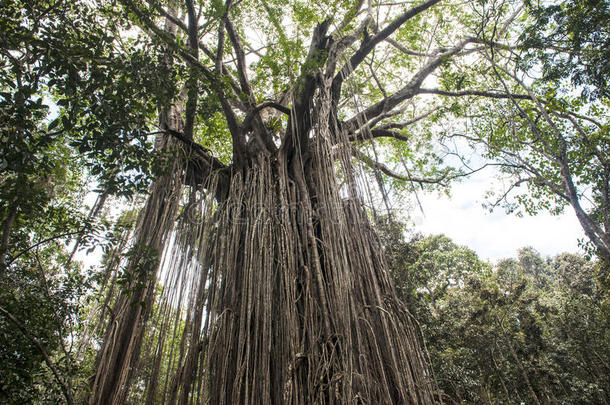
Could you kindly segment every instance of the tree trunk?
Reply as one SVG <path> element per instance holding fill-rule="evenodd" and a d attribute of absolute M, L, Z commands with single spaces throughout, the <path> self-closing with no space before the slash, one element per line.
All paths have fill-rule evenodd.
<path fill-rule="evenodd" d="M 398 301 L 386 270 L 381 248 L 359 199 L 357 179 L 352 176 L 349 157 L 342 148 L 335 148 L 327 129 L 320 125 L 307 157 L 295 155 L 258 156 L 244 170 L 233 170 L 228 194 L 223 201 L 214 200 L 216 180 L 213 175 L 199 191 L 205 199 L 186 208 L 177 229 L 176 243 L 167 254 L 173 259 L 165 273 L 176 275 L 166 280 L 167 293 L 183 290 L 185 283 L 191 287 L 185 315 L 188 347 L 168 376 L 175 382 L 169 391 L 161 394 L 171 404 L 196 402 L 197 397 L 210 404 L 342 404 L 359 403 L 398 404 L 433 402 L 432 385 L 413 320 Z M 344 166 L 346 190 L 339 188 L 337 165 Z"/>
<path fill-rule="evenodd" d="M 160 176 L 153 186 L 146 204 L 138 218 L 135 237 L 129 254 L 129 261 L 121 276 L 125 281 L 125 285 L 114 307 L 114 316 L 107 328 L 103 346 L 96 360 L 96 373 L 89 399 L 89 404 L 123 404 L 127 391 L 127 381 L 131 371 L 131 367 L 138 357 L 146 323 L 154 302 L 154 289 L 156 285 L 156 273 L 163 247 L 175 221 L 176 215 L 183 192 L 184 178 L 184 163 L 178 152 L 167 174 Z M 174 130 L 181 130 L 183 125 L 179 112 L 171 107 L 167 122 L 163 124 Z M 171 151 L 181 150 L 178 143 L 171 138 L 163 136 L 155 147 L 160 150 Z"/>
<path fill-rule="evenodd" d="M 7 206 L 7 214 L 2 227 L 2 236 L 0 239 L 0 283 L 3 279 L 6 268 L 6 256 L 8 252 L 8 245 L 12 228 L 17 216 L 18 206 L 16 198 L 11 204 Z"/>
<path fill-rule="evenodd" d="M 509 348 L 511 355 L 521 374 L 528 388 L 528 390 L 533 400 L 536 404 L 540 405 L 541 403 L 531 383 L 531 381 L 527 372 L 520 360 L 512 343 L 510 336 L 508 336 L 501 322 L 496 315 L 496 321 L 500 327 L 503 335 Z"/>

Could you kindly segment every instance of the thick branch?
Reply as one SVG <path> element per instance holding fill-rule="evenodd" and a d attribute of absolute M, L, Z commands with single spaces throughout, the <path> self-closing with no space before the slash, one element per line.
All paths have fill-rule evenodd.
<path fill-rule="evenodd" d="M 166 129 L 162 132 L 166 133 L 179 140 L 197 152 L 198 155 L 205 164 L 207 166 L 214 170 L 228 168 L 222 162 L 212 155 L 208 149 L 193 141 L 181 133 L 170 129 Z"/>
<path fill-rule="evenodd" d="M 358 3 L 353 7 L 352 11 L 348 11 L 341 22 L 336 28 L 332 35 L 334 36 L 342 31 L 351 22 L 352 22 L 355 17 L 357 17 L 364 3 L 364 0 L 358 0 Z"/>
<path fill-rule="evenodd" d="M 215 60 L 217 67 L 217 73 L 219 77 L 225 77 L 225 78 L 234 91 L 236 95 L 239 95 L 240 89 L 236 82 L 236 80 L 226 68 L 222 60 L 218 61 L 218 54 L 222 56 L 221 52 L 214 53 L 204 44 L 202 42 L 198 42 L 198 48 L 208 57 L 212 60 Z M 148 4 L 169 20 L 183 31 L 188 34 L 188 28 L 186 24 L 169 13 L 158 4 L 148 1 Z M 219 34 L 219 39 L 225 36 L 224 35 L 223 23 L 220 24 L 222 34 Z M 223 38 L 222 42 L 219 40 L 219 45 L 222 45 Z M 219 46 L 219 51 L 223 47 Z"/>
<path fill-rule="evenodd" d="M 198 42 L 198 48 L 208 57 L 212 60 L 214 60 L 217 68 L 217 75 L 227 81 L 232 88 L 236 95 L 240 95 L 240 89 L 237 83 L 237 81 L 226 68 L 224 63 L 221 58 L 222 58 L 222 46 L 224 42 L 224 33 L 223 24 L 221 21 L 219 36 L 219 46 L 216 54 L 209 49 L 206 45 L 201 42 Z M 188 34 L 188 27 L 180 20 L 169 13 L 158 4 L 148 1 L 148 4 L 169 20 L 183 31 Z"/>
<path fill-rule="evenodd" d="M 400 44 L 396 41 L 390 38 L 386 38 L 385 41 L 401 52 L 407 55 L 413 56 L 426 57 L 434 56 L 434 55 L 422 52 L 411 51 Z"/>
<path fill-rule="evenodd" d="M 213 186 L 213 189 L 207 190 L 219 201 L 223 201 L 226 197 L 230 183 L 230 178 L 229 173 L 232 167 L 226 165 L 214 156 L 212 156 L 210 151 L 197 143 L 185 137 L 182 133 L 169 129 L 158 132 L 167 134 L 187 145 L 187 155 L 185 171 L 186 171 L 186 184 L 192 186 L 204 185 L 204 187 Z M 210 182 L 213 176 L 217 176 L 218 182 L 216 183 Z"/>
<path fill-rule="evenodd" d="M 14 223 L 17 216 L 18 205 L 16 199 L 12 203 L 7 209 L 8 214 L 3 224 L 2 237 L 0 243 L 0 281 L 2 281 L 6 264 L 6 256 L 8 252 L 8 245 L 12 228 Z"/>
<path fill-rule="evenodd" d="M 189 70 L 189 77 L 187 83 L 187 100 L 185 110 L 185 121 L 184 134 L 189 139 L 193 139 L 194 122 L 197 108 L 198 90 L 197 69 L 192 65 Z M 186 0 L 186 5 L 188 17 L 188 44 L 193 58 L 198 59 L 199 53 L 197 30 L 198 26 L 194 6 L 192 0 Z"/>
<path fill-rule="evenodd" d="M 397 129 L 402 129 L 417 122 L 426 118 L 441 108 L 435 108 L 425 113 L 403 122 L 395 123 L 390 123 L 379 126 L 374 126 L 382 119 L 404 112 L 402 111 L 398 111 L 394 113 L 388 113 L 381 116 L 370 122 L 364 127 L 360 128 L 355 134 L 351 134 L 347 137 L 351 141 L 361 141 L 366 139 L 388 137 L 404 141 L 409 141 L 408 137 L 394 130 Z"/>
<path fill-rule="evenodd" d="M 301 75 L 293 102 L 293 111 L 289 120 L 287 133 L 282 148 L 287 152 L 293 150 L 296 141 L 302 153 L 306 150 L 308 141 L 308 131 L 310 127 L 311 109 L 311 102 L 316 88 L 317 74 L 316 66 L 320 66 L 325 52 L 332 43 L 332 38 L 326 36 L 330 23 L 330 18 L 319 24 L 314 31 L 309 51 L 306 59 L 303 64 Z"/>
<path fill-rule="evenodd" d="M 248 129 L 259 112 L 266 108 L 273 108 L 289 116 L 291 115 L 291 110 L 288 108 L 274 101 L 265 101 L 254 108 L 245 118 L 242 123 L 242 130 L 247 130 Z"/>
<path fill-rule="evenodd" d="M 379 128 L 375 128 L 370 130 L 363 130 L 351 135 L 348 137 L 349 141 L 363 141 L 368 139 L 379 138 L 394 138 L 403 141 L 407 141 L 410 139 L 399 132 L 386 129 Z"/>
<path fill-rule="evenodd" d="M 402 129 L 413 124 L 418 122 L 426 118 L 441 109 L 439 108 L 435 108 L 425 113 L 403 122 L 395 123 L 391 123 L 387 124 L 377 127 L 379 129 Z"/>
<path fill-rule="evenodd" d="M 373 25 L 373 19 L 368 17 L 362 21 L 358 27 L 350 31 L 348 35 L 339 38 L 336 31 L 331 36 L 336 40 L 335 42 L 329 51 L 327 67 L 325 73 L 326 77 L 330 77 L 334 74 L 338 57 L 346 48 L 350 46 L 361 37 L 368 26 Z"/>
<path fill-rule="evenodd" d="M 425 10 L 441 1 L 442 0 L 429 0 L 421 4 L 408 10 L 374 36 L 367 40 L 363 41 L 359 49 L 355 52 L 347 63 L 342 67 L 333 80 L 332 86 L 333 102 L 336 104 L 340 96 L 342 84 L 345 79 L 362 63 L 367 56 L 379 43 L 383 41 L 396 31 L 401 26 L 407 21 Z"/>
<path fill-rule="evenodd" d="M 376 127 L 381 121 L 394 117 L 403 113 L 406 111 L 407 107 L 406 106 L 399 109 L 386 112 L 370 120 L 364 125 L 358 129 L 358 132 L 364 131 L 368 128 L 380 128 Z M 387 97 L 386 93 L 383 94 Z M 384 128 L 387 129 L 389 128 Z"/>
<path fill-rule="evenodd" d="M 225 19 L 225 27 L 230 40 L 236 55 L 236 62 L 239 80 L 242 90 L 249 98 L 253 98 L 253 94 L 247 75 L 247 69 L 244 50 L 238 35 L 236 32 L 232 23 L 227 16 Z"/>
<path fill-rule="evenodd" d="M 225 24 L 226 30 L 236 55 L 236 63 L 238 72 L 238 76 L 242 90 L 245 94 L 247 98 L 249 113 L 257 129 L 254 134 L 261 148 L 266 149 L 270 152 L 275 152 L 276 147 L 266 129 L 259 114 L 260 110 L 256 110 L 256 101 L 247 74 L 247 68 L 244 50 L 240 39 L 231 22 L 227 15 L 225 19 Z"/>
<path fill-rule="evenodd" d="M 406 142 L 410 138 L 396 131 L 392 131 L 395 129 L 403 129 L 429 116 L 440 109 L 436 108 L 425 113 L 406 121 L 382 125 L 377 127 L 373 126 L 380 121 L 373 120 L 374 123 L 370 124 L 374 129 L 369 129 L 369 125 L 360 129 L 354 134 L 349 135 L 348 138 L 351 141 L 361 141 L 373 138 L 394 138 Z"/>
<path fill-rule="evenodd" d="M 256 111 L 260 111 L 266 108 L 273 108 L 281 112 L 286 115 L 290 115 L 291 113 L 291 109 L 277 102 L 269 100 L 264 102 L 260 104 L 256 107 Z"/>
<path fill-rule="evenodd" d="M 348 133 L 353 133 L 359 128 L 367 122 L 377 116 L 396 107 L 400 103 L 411 98 L 420 93 L 420 86 L 427 77 L 442 64 L 445 59 L 458 53 L 470 42 L 470 39 L 465 39 L 451 49 L 439 53 L 421 68 L 402 89 L 357 114 L 343 124 L 343 129 Z"/>

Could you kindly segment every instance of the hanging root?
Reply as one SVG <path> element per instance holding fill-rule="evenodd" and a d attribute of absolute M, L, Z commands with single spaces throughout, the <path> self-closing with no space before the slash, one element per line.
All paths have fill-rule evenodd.
<path fill-rule="evenodd" d="M 103 345 L 96 359 L 96 373 L 93 378 L 89 398 L 89 404 L 122 404 L 127 394 L 131 377 L 134 370 L 133 365 L 138 357 L 147 322 L 155 297 L 156 281 L 154 275 L 159 265 L 158 258 L 173 228 L 177 212 L 183 192 L 184 177 L 182 167 L 184 165 L 181 159 L 175 159 L 168 173 L 162 176 L 155 182 L 145 206 L 138 217 L 133 244 L 128 255 L 128 261 L 124 269 L 113 277 L 121 279 L 123 289 L 116 300 L 113 311 L 106 328 Z M 160 147 L 164 149 L 178 148 L 179 144 L 169 138 L 164 138 L 163 142 L 168 144 Z"/>
<path fill-rule="evenodd" d="M 121 367 L 115 383 L 96 380 L 96 385 L 120 391 L 109 403 L 120 403 L 124 400 L 149 404 L 410 404 L 433 403 L 432 384 L 413 320 L 398 301 L 386 271 L 381 247 L 372 229 L 362 203 L 363 178 L 351 164 L 351 153 L 340 131 L 315 124 L 306 156 L 259 156 L 245 169 L 232 173 L 227 197 L 218 199 L 219 176 L 212 174 L 199 189 L 191 188 L 186 204 L 179 210 L 159 188 L 151 196 L 138 231 L 147 246 L 165 247 L 159 268 L 136 296 L 145 304 L 133 306 L 133 296 L 122 296 L 118 308 L 123 310 L 108 329 L 97 378 L 104 380 L 117 364 Z M 317 123 L 328 122 L 329 102 L 320 101 L 316 116 Z M 175 230 L 170 233 L 171 214 L 179 217 Z M 180 181 L 168 185 L 168 190 L 181 191 Z"/>

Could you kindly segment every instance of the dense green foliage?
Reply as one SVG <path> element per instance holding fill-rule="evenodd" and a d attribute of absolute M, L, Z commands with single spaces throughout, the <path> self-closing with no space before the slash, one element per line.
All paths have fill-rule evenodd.
<path fill-rule="evenodd" d="M 74 260 L 73 243 L 86 248 L 111 244 L 104 227 L 83 204 L 85 194 L 95 189 L 103 193 L 103 201 L 109 195 L 129 196 L 146 190 L 157 161 L 152 153 L 150 131 L 154 130 L 155 100 L 169 97 L 157 75 L 168 74 L 157 69 L 155 49 L 143 50 L 138 38 L 120 38 L 117 33 L 130 29 L 118 8 L 77 1 L 2 1 L 0 16 L 0 118 L 2 125 L 0 140 L 0 276 L 1 338 L 0 403 L 62 402 L 72 395 L 74 379 L 78 380 L 83 359 L 76 359 L 79 334 L 87 317 L 81 306 L 97 284 L 95 271 L 86 271 Z"/>
<path fill-rule="evenodd" d="M 385 225 L 381 234 L 384 240 L 399 292 L 420 323 L 438 385 L 446 403 L 608 403 L 610 388 L 610 317 L 598 279 L 599 265 L 574 254 L 563 254 L 550 258 L 544 258 L 532 248 L 520 249 L 518 257 L 502 260 L 494 265 L 481 261 L 472 250 L 458 245 L 442 235 L 424 237 L 418 236 L 407 241 L 400 235 L 400 227 Z"/>
<path fill-rule="evenodd" d="M 40 249 L 10 267 L 5 275 L 6 279 L 0 292 L 0 306 L 3 315 L 0 319 L 0 365 L 0 401 L 4 403 L 17 404 L 62 401 L 63 398 L 57 378 L 48 367 L 44 357 L 48 355 L 58 374 L 60 380 L 68 387 L 78 373 L 72 351 L 73 342 L 79 327 L 79 313 L 80 301 L 89 287 L 80 273 L 79 266 L 73 264 L 68 268 L 63 267 L 67 260 L 67 255 L 61 252 L 61 248 L 49 247 Z M 8 319 L 6 312 L 10 313 L 15 319 Z M 46 353 L 41 353 L 42 346 Z"/>
<path fill-rule="evenodd" d="M 582 89 L 581 93 L 585 98 L 610 97 L 610 66 L 607 62 L 610 58 L 610 3 L 606 0 L 570 0 L 559 2 L 546 2 L 527 0 L 525 3 L 532 15 L 534 20 L 524 33 L 524 42 L 523 47 L 528 52 L 523 62 L 528 63 L 542 61 L 543 79 L 548 82 L 557 82 L 566 79 L 576 86 Z"/>

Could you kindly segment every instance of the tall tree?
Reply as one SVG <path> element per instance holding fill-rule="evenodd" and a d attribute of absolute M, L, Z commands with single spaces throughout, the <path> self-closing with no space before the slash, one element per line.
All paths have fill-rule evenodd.
<path fill-rule="evenodd" d="M 205 397 L 212 403 L 327 403 L 331 402 L 428 403 L 434 399 L 417 333 L 408 314 L 400 309 L 387 275 L 380 249 L 361 203 L 366 191 L 353 158 L 391 174 L 393 170 L 366 156 L 373 139 L 408 140 L 399 130 L 421 118 L 404 107 L 419 94 L 436 92 L 421 85 L 449 59 L 481 49 L 472 35 L 451 41 L 433 36 L 428 50 L 415 32 L 433 32 L 435 23 L 451 38 L 451 21 L 461 21 L 460 9 L 434 10 L 440 0 L 431 0 L 408 7 L 367 5 L 363 2 L 322 4 L 277 1 L 198 4 L 188 1 L 165 8 L 153 2 L 145 4 L 125 0 L 121 3 L 144 30 L 167 49 L 160 62 L 166 71 L 177 63 L 185 65 L 183 80 L 177 81 L 173 104 L 160 105 L 158 149 L 169 151 L 175 156 L 166 173 L 157 179 L 138 222 L 134 245 L 124 272 L 129 281 L 118 300 L 99 355 L 90 403 L 120 403 L 127 397 L 141 351 L 147 325 L 154 324 L 173 306 L 182 306 L 186 319 L 181 340 L 173 351 L 175 358 L 164 376 L 154 372 L 144 379 L 146 401 L 152 403 L 161 389 L 168 402 L 186 403 Z M 210 118 L 220 116 L 230 147 L 229 158 L 196 142 L 198 126 L 210 125 Z M 158 276 L 164 289 L 160 299 L 167 309 L 152 313 Z M 174 228 L 184 186 L 190 189 L 187 208 Z M 397 78 L 383 61 L 393 60 L 405 69 Z M 256 50 L 249 28 L 258 28 L 264 43 Z M 168 332 L 160 332 L 155 346 L 159 357 Z M 160 274 L 157 270 L 162 251 L 168 259 Z M 494 91 L 484 91 L 481 96 L 507 97 Z M 200 104 L 202 94 L 215 101 L 210 105 Z M 309 37 L 309 47 L 303 47 L 303 37 Z M 200 111 L 211 114 L 202 122 Z M 507 26 L 515 16 L 507 13 Z"/>
<path fill-rule="evenodd" d="M 443 235 L 418 236 L 407 242 L 402 233 L 393 232 L 393 227 L 381 226 L 380 231 L 400 296 L 416 315 L 426 342 L 439 392 L 445 403 L 608 403 L 608 360 L 610 353 L 607 310 L 603 303 L 604 293 L 596 273 L 597 263 L 573 254 L 562 254 L 552 258 L 541 257 L 533 248 L 520 249 L 517 258 L 501 259 L 495 266 L 481 261 L 471 249 L 457 245 Z"/>
<path fill-rule="evenodd" d="M 369 17 L 360 24 L 360 32 L 347 37 L 341 30 L 360 14 L 360 5 L 346 9 L 344 23 L 328 36 L 331 19 L 313 24 L 312 40 L 300 73 L 280 72 L 294 77 L 282 99 L 260 103 L 250 81 L 244 46 L 233 20 L 246 10 L 227 2 L 196 11 L 192 1 L 184 5 L 187 23 L 178 18 L 179 7 L 144 9 L 126 0 L 125 7 L 136 15 L 143 27 L 168 47 L 163 63 L 171 65 L 173 52 L 188 62 L 188 75 L 182 93 L 173 106 L 160 106 L 161 148 L 173 148 L 176 157 L 167 173 L 157 179 L 139 221 L 131 259 L 125 271 L 132 278 L 115 306 L 116 319 L 109 325 L 100 355 L 90 403 L 116 403 L 124 401 L 153 303 L 157 256 L 170 235 L 184 184 L 204 196 L 203 202 L 194 201 L 179 227 L 185 228 L 175 247 L 169 271 L 173 288 L 191 288 L 179 295 L 188 297 L 187 323 L 167 395 L 171 402 L 187 403 L 193 395 L 207 395 L 212 403 L 355 401 L 359 399 L 376 402 L 431 402 L 431 387 L 416 334 L 407 314 L 397 309 L 382 260 L 357 198 L 360 194 L 352 171 L 349 142 L 363 136 L 362 126 L 412 96 L 425 77 L 441 63 L 442 57 L 457 53 L 464 45 L 434 56 L 422 73 L 396 94 L 374 104 L 368 116 L 359 112 L 342 123 L 338 116 L 342 84 L 379 43 L 408 20 L 438 2 L 434 0 L 402 13 L 391 24 L 363 42 L 338 73 L 334 70 L 342 53 L 368 29 Z M 226 165 L 192 140 L 201 82 L 217 98 L 232 143 L 231 164 Z M 218 25 L 216 50 L 212 51 L 199 38 L 198 16 L 211 15 L 207 26 Z M 342 202 L 333 162 L 341 164 L 351 201 Z M 262 114 L 267 107 L 286 115 L 283 126 L 272 125 Z M 235 72 L 225 64 L 225 49 L 230 44 L 236 68 Z M 263 10 L 280 29 L 272 4 L 264 4 Z M 152 376 L 147 382 L 150 402 L 159 377 Z M 166 20 L 164 28 L 157 27 L 153 11 L 159 12 Z M 199 61 L 199 48 L 213 66 Z M 183 49 L 177 39 L 185 36 L 188 47 Z"/>
<path fill-rule="evenodd" d="M 576 2 L 565 0 L 548 6 L 535 2 L 525 1 L 523 19 L 525 30 L 498 38 L 504 27 L 500 21 L 490 22 L 480 39 L 486 46 L 480 68 L 487 70 L 487 75 L 476 74 L 477 79 L 502 88 L 507 92 L 519 93 L 527 96 L 496 100 L 487 99 L 481 104 L 472 99 L 454 109 L 460 117 L 471 116 L 467 131 L 451 129 L 447 132 L 452 144 L 458 138 L 468 141 L 485 158 L 499 166 L 506 187 L 489 206 L 503 205 L 510 211 L 522 209 L 530 215 L 545 210 L 559 214 L 567 206 L 573 210 L 594 252 L 606 263 L 610 263 L 610 164 L 608 126 L 608 64 L 599 61 L 607 59 L 609 9 L 606 1 L 590 1 Z M 473 75 L 463 74 L 460 83 L 473 80 Z M 460 90 L 453 79 L 450 90 Z"/>
<path fill-rule="evenodd" d="M 522 34 L 523 47 L 526 51 L 524 63 L 540 64 L 543 74 L 543 79 L 548 82 L 568 80 L 579 89 L 582 96 L 591 99 L 610 96 L 609 80 L 610 76 L 610 66 L 607 62 L 610 57 L 610 6 L 606 0 L 589 0 L 583 1 L 565 0 L 549 3 L 528 0 L 524 1 L 533 20 Z"/>
<path fill-rule="evenodd" d="M 1 377 L 0 402 L 17 403 L 41 401 L 73 403 L 73 383 L 76 363 L 72 343 L 77 340 L 78 316 L 81 301 L 88 287 L 85 276 L 64 245 L 77 236 L 85 243 L 92 227 L 82 208 L 84 161 L 70 144 L 74 139 L 71 127 L 75 117 L 67 109 L 63 99 L 56 106 L 52 101 L 54 94 L 72 97 L 84 83 L 79 79 L 86 61 L 100 57 L 106 37 L 103 29 L 96 25 L 89 7 L 76 8 L 73 4 L 42 0 L 29 2 L 14 1 L 2 2 L 0 14 L 0 120 L 2 124 L 0 135 L 0 280 Z"/>

